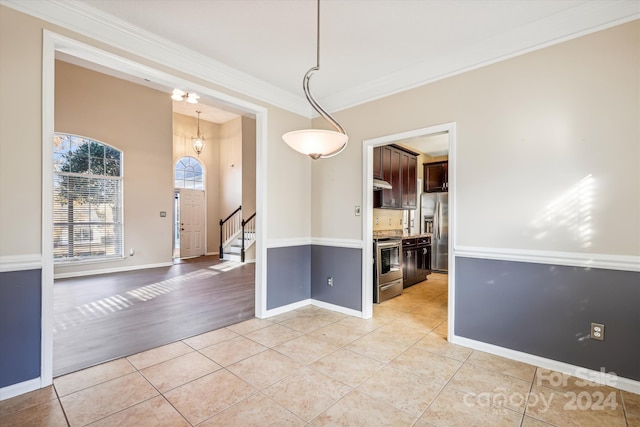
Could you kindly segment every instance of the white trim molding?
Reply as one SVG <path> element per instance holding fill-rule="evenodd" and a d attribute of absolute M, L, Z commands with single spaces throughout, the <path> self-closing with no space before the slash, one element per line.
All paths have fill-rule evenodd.
<path fill-rule="evenodd" d="M 504 248 L 470 247 L 472 246 L 456 246 L 452 254 L 457 257 L 462 257 L 509 261 L 578 267 L 617 270 L 640 272 L 640 256 L 633 256 L 567 252 L 514 249 Z"/>
<path fill-rule="evenodd" d="M 111 268 L 96 270 L 80 271 L 64 273 L 54 273 L 54 279 L 58 279 L 89 276 L 95 275 L 121 272 L 139 270 L 162 267 L 169 267 L 173 265 L 173 262 L 163 262 L 165 263 L 160 263 L 141 265 Z"/>
<path fill-rule="evenodd" d="M 350 248 L 363 249 L 364 245 L 362 240 L 352 239 L 346 239 L 324 238 L 311 238 L 311 244 L 313 245 L 335 247 Z"/>
<path fill-rule="evenodd" d="M 637 394 L 640 394 L 640 381 L 638 381 L 618 376 L 613 374 L 607 375 L 602 372 L 530 354 L 467 338 L 453 335 L 450 342 L 459 345 L 525 363 L 542 368 L 551 370 L 590 381 L 609 386 Z"/>
<path fill-rule="evenodd" d="M 363 316 L 362 311 L 355 310 L 333 304 L 313 299 L 312 299 L 310 303 L 315 306 L 321 308 L 344 314 L 355 317 L 362 318 Z"/>
<path fill-rule="evenodd" d="M 18 383 L 7 386 L 0 389 L 0 401 L 7 399 L 26 393 L 30 392 L 49 385 L 50 384 L 43 384 L 42 379 L 40 377 Z"/>
<path fill-rule="evenodd" d="M 266 319 L 311 305 L 321 308 L 326 309 L 348 315 L 360 318 L 362 317 L 362 312 L 355 310 L 320 301 L 313 299 L 306 299 L 293 303 L 268 310 L 265 313 L 264 319 Z"/>
<path fill-rule="evenodd" d="M 585 2 L 564 11 L 496 35 L 488 39 L 479 40 L 471 46 L 433 58 L 380 78 L 319 99 L 320 103 L 329 111 L 338 111 L 398 93 L 520 55 L 631 21 L 638 18 L 637 1 L 597 1 Z M 1 4 L 83 35 L 135 54 L 146 59 L 178 69 L 205 81 L 215 80 L 220 85 L 226 88 L 309 118 L 313 117 L 313 111 L 304 98 L 169 40 L 161 38 L 77 0 L 33 0 L 29 1 L 13 0 L 0 0 Z"/>
<path fill-rule="evenodd" d="M 334 247 L 353 248 L 361 249 L 365 246 L 362 240 L 352 239 L 321 238 L 317 237 L 308 238 L 302 237 L 300 238 L 272 239 L 267 242 L 266 248 L 273 248 L 313 245 Z"/>
<path fill-rule="evenodd" d="M 264 314 L 263 319 L 267 319 L 274 316 L 285 313 L 310 305 L 312 300 L 310 299 L 307 299 L 296 302 L 282 306 L 272 309 L 265 310 Z"/>
<path fill-rule="evenodd" d="M 303 246 L 312 244 L 312 238 L 307 238 L 302 237 L 300 238 L 293 238 L 273 239 L 266 241 L 266 248 L 275 248 L 297 246 Z"/>
<path fill-rule="evenodd" d="M 293 94 L 271 84 L 169 40 L 161 38 L 115 17 L 100 11 L 78 0 L 52 1 L 38 0 L 32 1 L 10 0 L 1 0 L 3 5 L 107 44 L 151 61 L 179 70 L 203 81 L 213 81 L 223 87 L 307 117 L 311 117 L 311 108 L 302 96 Z"/>
<path fill-rule="evenodd" d="M 28 254 L 26 255 L 18 255 L 0 256 L 0 272 L 24 271 L 27 270 L 36 270 L 42 268 L 42 254 Z"/>

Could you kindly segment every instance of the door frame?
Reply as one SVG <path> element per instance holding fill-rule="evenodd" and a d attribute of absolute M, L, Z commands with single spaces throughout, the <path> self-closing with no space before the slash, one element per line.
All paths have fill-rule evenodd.
<path fill-rule="evenodd" d="M 197 92 L 204 98 L 213 99 L 236 110 L 255 116 L 256 124 L 256 224 L 255 313 L 256 317 L 263 318 L 266 312 L 266 255 L 267 215 L 266 203 L 267 177 L 267 154 L 268 112 L 267 108 L 227 94 L 211 88 L 126 58 L 44 28 L 42 51 L 42 231 L 41 249 L 42 255 L 41 282 L 41 355 L 40 388 L 53 384 L 53 293 L 54 271 L 52 238 L 53 234 L 53 160 L 52 148 L 55 119 L 55 60 L 56 52 L 67 54 L 95 64 L 115 70 L 132 77 L 153 81 L 156 85 L 168 88 L 177 87 L 187 87 Z M 135 57 L 140 58 L 137 52 L 129 52 Z M 126 48 L 121 47 L 118 49 L 128 52 Z M 106 42 L 109 47 L 117 48 Z M 216 83 L 209 81 L 212 86 Z"/>
<path fill-rule="evenodd" d="M 415 137 L 448 132 L 449 138 L 449 215 L 448 219 L 449 235 L 448 255 L 449 259 L 448 282 L 448 339 L 451 343 L 453 336 L 455 317 L 455 259 L 453 255 L 455 243 L 456 215 L 456 122 L 451 122 L 384 136 L 363 141 L 363 166 L 362 189 L 363 193 L 362 232 L 364 245 L 362 263 L 362 317 L 366 319 L 371 318 L 373 313 L 373 246 L 373 148 L 379 146 L 390 144 L 396 141 Z"/>

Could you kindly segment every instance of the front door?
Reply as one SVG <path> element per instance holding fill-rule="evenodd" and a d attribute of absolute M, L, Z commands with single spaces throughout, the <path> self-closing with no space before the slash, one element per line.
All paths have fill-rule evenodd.
<path fill-rule="evenodd" d="M 205 254 L 205 224 L 204 222 L 205 214 L 204 191 L 187 189 L 180 189 L 180 251 L 180 258 L 201 256 Z"/>

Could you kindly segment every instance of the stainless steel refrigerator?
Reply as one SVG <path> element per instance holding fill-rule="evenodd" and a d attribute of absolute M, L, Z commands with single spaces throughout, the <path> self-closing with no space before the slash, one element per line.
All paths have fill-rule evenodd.
<path fill-rule="evenodd" d="M 422 193 L 421 199 L 422 233 L 432 233 L 431 270 L 438 272 L 448 272 L 448 193 Z"/>

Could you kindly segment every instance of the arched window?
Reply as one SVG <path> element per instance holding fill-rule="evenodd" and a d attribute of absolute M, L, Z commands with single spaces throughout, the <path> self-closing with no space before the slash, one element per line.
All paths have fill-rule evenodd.
<path fill-rule="evenodd" d="M 197 189 L 204 190 L 204 176 L 202 166 L 198 160 L 190 156 L 186 156 L 179 159 L 176 164 L 175 171 L 175 188 Z"/>
<path fill-rule="evenodd" d="M 54 258 L 56 262 L 98 258 L 121 257 L 123 253 L 122 153 L 122 152 L 104 143 L 85 137 L 62 133 L 56 133 L 54 137 L 54 150 L 53 157 L 54 169 L 53 210 Z"/>

